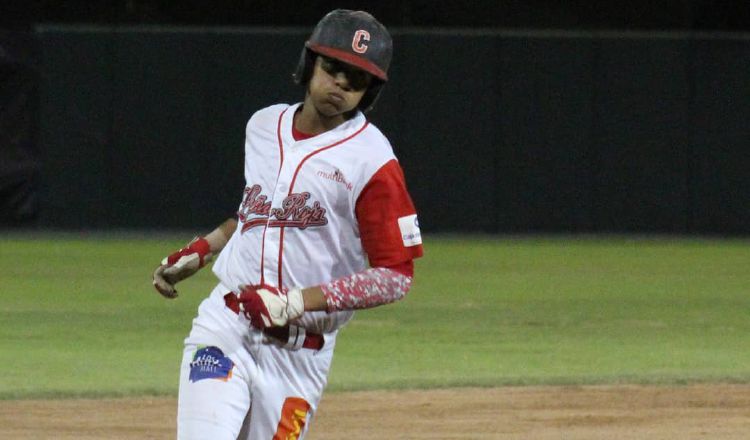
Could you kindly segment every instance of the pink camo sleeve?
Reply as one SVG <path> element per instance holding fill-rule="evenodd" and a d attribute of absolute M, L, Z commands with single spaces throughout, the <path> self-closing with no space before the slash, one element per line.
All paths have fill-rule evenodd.
<path fill-rule="evenodd" d="M 382 267 L 368 269 L 330 282 L 321 286 L 328 305 L 328 312 L 369 308 L 397 301 L 404 297 L 409 290 L 413 279 L 394 270 Z"/>

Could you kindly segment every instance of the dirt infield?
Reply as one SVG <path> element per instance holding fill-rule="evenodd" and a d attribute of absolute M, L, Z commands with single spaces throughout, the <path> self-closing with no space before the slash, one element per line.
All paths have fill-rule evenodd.
<path fill-rule="evenodd" d="M 750 439 L 750 385 L 693 385 L 677 387 L 655 386 L 531 387 L 476 388 L 418 391 L 388 391 L 329 393 L 324 398 L 310 432 L 308 440 L 367 439 L 530 439 L 536 440 L 559 439 L 681 439 Z M 0 401 L 0 439 L 174 439 L 175 398 L 141 398 L 137 399 Z"/>

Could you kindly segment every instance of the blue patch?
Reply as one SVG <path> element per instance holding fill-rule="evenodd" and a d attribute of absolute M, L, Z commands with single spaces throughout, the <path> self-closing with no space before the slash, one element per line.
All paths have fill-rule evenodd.
<path fill-rule="evenodd" d="M 227 381 L 232 375 L 232 371 L 234 364 L 232 360 L 225 356 L 219 348 L 211 346 L 201 348 L 196 352 L 190 364 L 190 372 L 189 381 L 194 382 L 205 379 L 217 379 Z"/>

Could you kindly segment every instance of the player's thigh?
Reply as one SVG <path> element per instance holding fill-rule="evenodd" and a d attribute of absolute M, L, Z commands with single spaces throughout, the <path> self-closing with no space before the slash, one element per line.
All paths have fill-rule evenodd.
<path fill-rule="evenodd" d="M 251 409 L 250 415 L 238 439 L 242 440 L 265 439 L 288 439 L 303 440 L 315 411 L 311 403 L 303 396 L 284 394 L 280 393 L 272 397 L 261 398 L 254 392 L 255 404 Z"/>
<path fill-rule="evenodd" d="M 216 347 L 198 347 L 189 344 L 185 349 L 181 367 L 177 418 L 178 440 L 200 439 L 235 440 L 239 433 L 250 406 L 250 396 L 247 382 L 239 375 L 235 363 Z"/>
<path fill-rule="evenodd" d="M 242 432 L 240 440 L 271 439 L 284 439 L 291 438 L 302 440 L 307 432 L 322 395 L 332 353 L 318 353 L 304 349 L 290 355 L 285 349 L 280 349 L 273 346 L 265 346 L 260 349 L 258 361 L 264 369 L 264 374 L 254 381 L 251 388 L 253 404 L 250 411 L 249 423 Z"/>

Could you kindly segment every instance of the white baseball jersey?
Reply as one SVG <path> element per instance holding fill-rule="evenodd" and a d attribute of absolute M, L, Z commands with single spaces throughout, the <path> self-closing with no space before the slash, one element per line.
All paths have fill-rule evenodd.
<path fill-rule="evenodd" d="M 298 323 L 309 331 L 324 334 L 325 344 L 319 352 L 305 349 L 294 351 L 260 343 L 262 335 L 225 306 L 223 296 L 230 291 L 239 292 L 239 286 L 264 283 L 280 287 L 311 287 L 365 270 L 369 266 L 390 266 L 411 260 L 422 255 L 421 238 L 414 208 L 405 186 L 403 175 L 388 140 L 361 113 L 330 131 L 299 141 L 293 135 L 294 115 L 300 105 L 279 104 L 260 110 L 252 116 L 246 127 L 245 170 L 246 185 L 238 212 L 238 227 L 212 267 L 221 283 L 201 305 L 186 346 L 180 392 L 179 426 L 182 433 L 201 431 L 202 413 L 223 414 L 227 425 L 233 425 L 245 415 L 231 413 L 251 408 L 251 423 L 244 423 L 250 438 L 272 438 L 285 423 L 284 414 L 297 414 L 298 435 L 304 435 L 306 421 L 314 413 L 326 382 L 337 331 L 352 317 L 353 312 L 306 312 Z M 195 374 L 194 365 L 223 365 L 218 376 Z M 305 408 L 302 416 L 288 409 L 288 405 Z M 218 347 L 219 351 L 199 351 L 201 346 Z M 215 390 L 226 382 L 231 392 Z M 204 393 L 211 393 L 215 402 L 207 403 Z M 258 395 L 275 396 L 258 401 Z M 248 386 L 233 385 L 240 380 Z"/>

